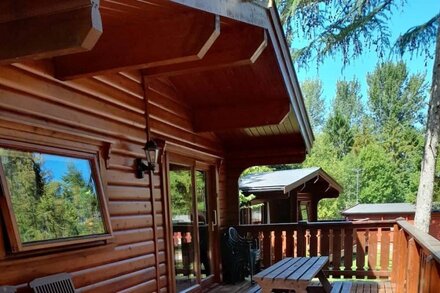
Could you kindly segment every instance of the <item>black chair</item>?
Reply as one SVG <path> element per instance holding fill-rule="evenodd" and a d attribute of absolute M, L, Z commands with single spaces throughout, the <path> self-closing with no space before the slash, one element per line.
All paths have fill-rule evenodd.
<path fill-rule="evenodd" d="M 223 268 L 223 279 L 225 283 L 234 283 L 243 281 L 245 277 L 250 275 L 251 281 L 255 272 L 259 269 L 260 253 L 258 245 L 258 241 L 248 240 L 240 236 L 235 228 L 231 227 L 223 234 L 222 252 Z"/>

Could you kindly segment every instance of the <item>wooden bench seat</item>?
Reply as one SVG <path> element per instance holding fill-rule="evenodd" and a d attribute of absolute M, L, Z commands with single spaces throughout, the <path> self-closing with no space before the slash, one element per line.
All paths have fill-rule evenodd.
<path fill-rule="evenodd" d="M 352 285 L 352 283 L 348 281 L 344 282 L 338 282 L 332 283 L 332 288 L 331 293 L 350 293 Z M 310 292 L 318 292 L 318 290 L 322 292 L 323 292 L 323 287 L 319 285 L 321 284 L 312 284 L 310 287 Z M 260 286 L 256 284 L 255 286 L 251 287 L 248 291 L 248 293 L 259 293 L 261 292 L 261 288 Z M 309 292 L 309 287 L 308 290 Z"/>

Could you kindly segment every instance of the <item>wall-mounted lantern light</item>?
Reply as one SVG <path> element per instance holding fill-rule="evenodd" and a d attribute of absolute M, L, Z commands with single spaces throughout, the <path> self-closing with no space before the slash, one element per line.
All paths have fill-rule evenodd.
<path fill-rule="evenodd" d="M 155 167 L 158 162 L 159 153 L 159 149 L 156 142 L 153 140 L 148 140 L 143 149 L 145 153 L 146 157 L 146 162 L 140 158 L 135 159 L 136 171 L 136 178 L 141 179 L 144 177 L 144 173 L 148 171 L 154 171 Z"/>

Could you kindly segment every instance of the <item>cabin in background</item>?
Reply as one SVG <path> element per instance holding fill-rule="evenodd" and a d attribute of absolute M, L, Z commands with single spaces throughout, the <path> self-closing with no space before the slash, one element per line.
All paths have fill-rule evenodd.
<path fill-rule="evenodd" d="M 115 0 L 45 0 L 25 1 L 7 0 L 0 3 L 0 168 L 1 187 L 0 206 L 0 285 L 15 285 L 21 292 L 29 291 L 28 284 L 33 279 L 63 272 L 71 273 L 75 287 L 84 292 L 173 292 L 181 290 L 199 291 L 221 280 L 219 236 L 222 228 L 239 223 L 238 179 L 243 170 L 251 166 L 302 162 L 312 145 L 313 135 L 278 14 L 271 1 L 212 0 L 208 1 L 178 0 Z M 145 160 L 152 142 L 159 147 L 158 160 L 150 172 Z"/>
<path fill-rule="evenodd" d="M 265 224 L 276 223 L 293 223 L 303 220 L 314 222 L 318 220 L 318 202 L 324 198 L 337 198 L 342 191 L 342 187 L 330 176 L 323 170 L 318 167 L 299 169 L 285 170 L 247 175 L 240 179 L 239 184 L 239 189 L 247 196 L 252 194 L 256 197 L 250 202 L 255 208 L 242 209 L 240 223 L 243 224 L 250 224 L 261 223 Z"/>
<path fill-rule="evenodd" d="M 402 218 L 412 223 L 415 215 L 415 205 L 408 203 L 381 203 L 377 204 L 359 204 L 351 208 L 345 210 L 341 213 L 348 221 L 370 221 L 393 220 L 400 218 Z M 429 230 L 429 234 L 440 240 L 440 211 L 433 209 L 431 215 L 431 222 Z"/>

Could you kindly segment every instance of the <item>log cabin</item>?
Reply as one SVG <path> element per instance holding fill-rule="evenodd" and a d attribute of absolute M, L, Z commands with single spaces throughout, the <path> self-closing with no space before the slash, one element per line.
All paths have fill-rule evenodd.
<path fill-rule="evenodd" d="M 291 223 L 301 221 L 305 221 L 314 222 L 318 221 L 318 204 L 320 200 L 327 198 L 337 198 L 342 191 L 342 186 L 337 182 L 322 169 L 319 167 L 311 167 L 307 168 L 303 168 L 251 174 L 241 177 L 239 181 L 239 188 L 244 196 L 250 196 L 254 197 L 250 202 L 250 208 L 241 208 L 240 213 L 240 224 L 266 223 Z"/>
<path fill-rule="evenodd" d="M 45 0 L 27 1 L 8 0 L 0 2 L 0 174 L 1 180 L 0 285 L 11 285 L 24 293 L 33 279 L 64 272 L 71 273 L 74 286 L 84 292 L 174 292 L 189 288 L 198 291 L 221 279 L 219 236 L 222 227 L 238 224 L 238 176 L 249 166 L 265 164 L 296 163 L 303 161 L 312 144 L 313 136 L 277 10 L 269 1 L 218 0 L 208 1 L 168 0 Z M 173 196 L 175 176 L 189 178 L 183 206 L 177 209 Z M 153 169 L 143 162 L 148 154 L 145 144 L 152 141 L 158 146 L 158 159 Z M 187 245 L 183 256 L 177 257 L 181 245 Z M 178 233 L 185 243 L 175 243 Z"/>

